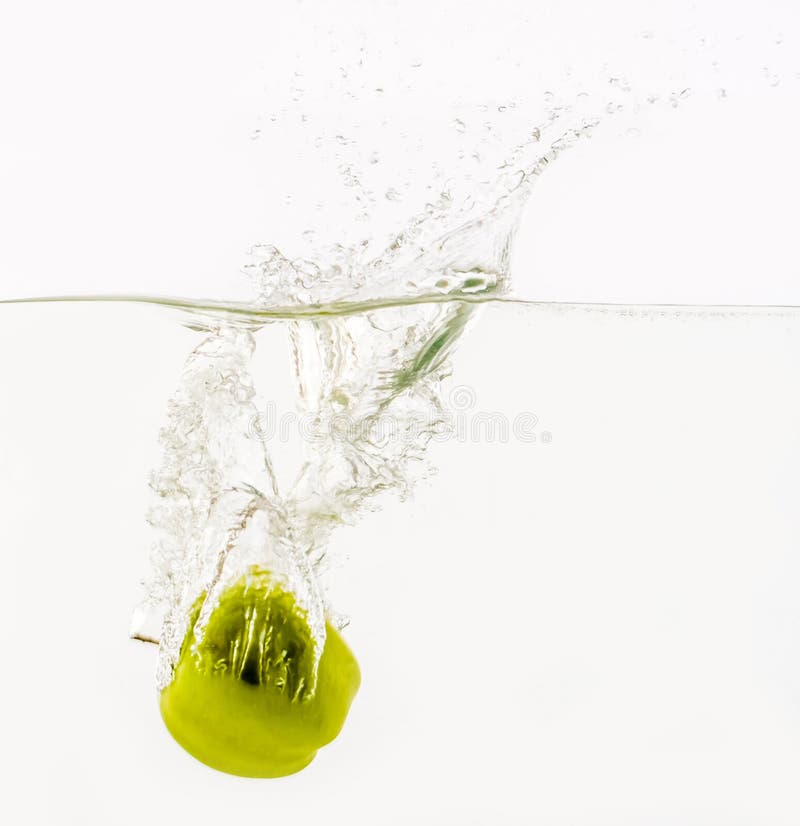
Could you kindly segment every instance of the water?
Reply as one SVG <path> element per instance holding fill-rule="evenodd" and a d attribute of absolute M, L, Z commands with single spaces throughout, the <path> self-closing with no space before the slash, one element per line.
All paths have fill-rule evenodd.
<path fill-rule="evenodd" d="M 365 680 L 344 731 L 302 774 L 264 786 L 212 773 L 187 758 L 162 727 L 153 693 L 156 648 L 127 640 L 131 606 L 140 598 L 139 580 L 150 577 L 146 554 L 153 537 L 141 518 L 151 501 L 143 481 L 163 459 L 157 437 L 189 352 L 207 339 L 208 315 L 128 303 L 3 306 L 3 351 L 25 353 L 25 359 L 6 360 L 3 417 L 3 500 L 13 506 L 2 525 L 7 564 L 3 622 L 29 643 L 14 649 L 14 674 L 58 677 L 5 681 L 5 707 L 26 710 L 7 720 L 7 753 L 23 763 L 13 790 L 34 816 L 136 823 L 151 818 L 154 798 L 164 823 L 179 817 L 207 824 L 269 806 L 272 816 L 310 823 L 345 814 L 352 823 L 374 823 L 373 793 L 393 800 L 386 823 L 519 819 L 519 813 L 553 823 L 639 823 L 651 813 L 701 824 L 748 812 L 749 822 L 793 823 L 797 815 L 794 782 L 800 761 L 796 528 L 799 317 L 796 311 L 557 307 L 493 301 L 480 304 L 475 322 L 454 353 L 440 395 L 453 415 L 451 436 L 431 441 L 425 456 L 437 472 L 420 481 L 406 503 L 387 491 L 381 509 L 331 533 L 327 556 L 340 562 L 324 574 L 327 597 L 350 621 L 344 633 L 359 659 Z M 253 375 L 261 415 L 273 399 L 277 418 L 291 409 L 293 368 L 288 345 L 292 327 L 315 322 L 279 320 L 252 333 L 257 344 Z M 293 425 L 269 438 L 278 479 L 292 478 L 302 440 Z M 421 814 L 414 796 L 396 796 L 397 782 L 409 783 L 427 803 Z"/>

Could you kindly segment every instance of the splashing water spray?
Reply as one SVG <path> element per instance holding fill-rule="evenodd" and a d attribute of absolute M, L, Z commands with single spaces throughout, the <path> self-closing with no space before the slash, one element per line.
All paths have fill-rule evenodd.
<path fill-rule="evenodd" d="M 340 732 L 360 683 L 359 665 L 341 635 L 345 623 L 334 612 L 321 586 L 330 535 L 337 526 L 351 524 L 382 493 L 406 496 L 419 474 L 429 440 L 449 425 L 441 388 L 450 371 L 449 356 L 483 302 L 507 291 L 511 245 L 520 215 L 535 180 L 561 152 L 592 131 L 603 118 L 571 106 L 552 106 L 545 121 L 493 166 L 491 180 L 446 181 L 436 197 L 382 245 L 337 246 L 307 258 L 289 259 L 273 246 L 258 246 L 247 269 L 258 299 L 244 311 L 212 314 L 197 323 L 205 336 L 187 360 L 162 433 L 163 459 L 150 480 L 155 495 L 149 518 L 158 535 L 145 602 L 135 618 L 133 636 L 159 643 L 157 679 L 162 717 L 172 735 L 193 757 L 218 770 L 249 777 L 277 777 L 302 770 Z M 279 317 L 286 325 L 291 345 L 298 408 L 315 422 L 318 438 L 304 442 L 301 467 L 289 488 L 279 487 L 265 436 L 251 424 L 259 417 L 250 367 L 259 328 Z M 366 191 L 350 166 L 347 176 L 363 207 Z M 159 631 L 147 635 L 143 618 L 158 616 Z M 347 428 L 325 426 L 344 417 Z M 464 122 L 456 119 L 456 131 L 463 136 Z"/>

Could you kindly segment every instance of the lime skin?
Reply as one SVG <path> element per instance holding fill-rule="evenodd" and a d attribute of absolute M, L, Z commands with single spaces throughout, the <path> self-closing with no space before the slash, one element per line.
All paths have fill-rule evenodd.
<path fill-rule="evenodd" d="M 273 579 L 269 572 L 255 567 L 223 592 L 197 644 L 194 629 L 202 598 L 196 604 L 171 682 L 161 692 L 160 709 L 164 722 L 175 740 L 196 759 L 215 769 L 238 776 L 264 778 L 290 775 L 306 767 L 320 748 L 338 736 L 360 684 L 359 664 L 335 627 L 326 622 L 326 640 L 315 676 L 313 641 L 305 613 L 298 606 L 293 594 Z"/>

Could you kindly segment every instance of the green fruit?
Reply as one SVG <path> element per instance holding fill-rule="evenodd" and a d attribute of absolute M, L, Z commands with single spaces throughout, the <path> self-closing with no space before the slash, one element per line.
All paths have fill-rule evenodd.
<path fill-rule="evenodd" d="M 246 777 L 275 777 L 289 775 L 308 766 L 319 748 L 338 736 L 360 683 L 358 664 L 336 628 L 327 622 L 325 643 L 315 678 L 313 640 L 305 611 L 300 609 L 293 594 L 285 589 L 266 571 L 254 568 L 224 591 L 209 619 L 199 644 L 195 644 L 194 628 L 203 598 L 196 605 L 171 683 L 161 692 L 160 709 L 166 726 L 177 742 L 198 760 L 220 771 Z"/>

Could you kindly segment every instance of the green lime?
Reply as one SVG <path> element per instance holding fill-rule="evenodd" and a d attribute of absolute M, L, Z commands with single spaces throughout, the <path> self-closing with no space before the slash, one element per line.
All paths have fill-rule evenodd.
<path fill-rule="evenodd" d="M 338 736 L 360 683 L 359 666 L 337 629 L 327 622 L 325 643 L 315 676 L 313 639 L 305 611 L 298 606 L 295 596 L 264 570 L 253 568 L 224 591 L 197 644 L 194 628 L 203 598 L 196 605 L 171 683 L 162 691 L 160 705 L 163 720 L 176 741 L 198 760 L 220 771 L 247 777 L 276 777 L 291 774 L 308 766 L 319 748 Z"/>

